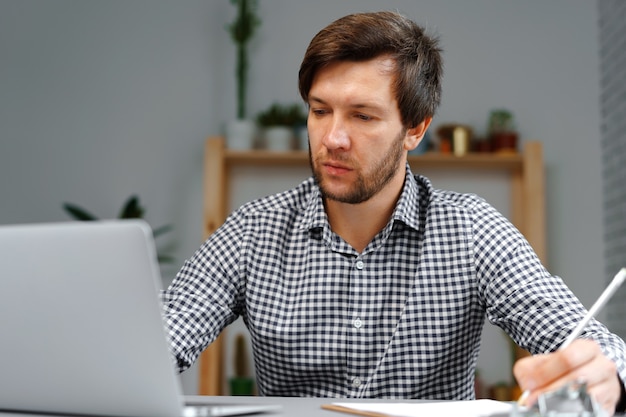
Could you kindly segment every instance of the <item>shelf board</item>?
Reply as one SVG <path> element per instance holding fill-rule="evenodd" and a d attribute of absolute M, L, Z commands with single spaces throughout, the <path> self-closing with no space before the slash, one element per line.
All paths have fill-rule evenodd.
<path fill-rule="evenodd" d="M 519 153 L 494 154 L 482 153 L 470 153 L 466 155 L 457 157 L 452 154 L 446 154 L 434 152 L 429 152 L 421 155 L 409 155 L 408 160 L 411 165 L 418 166 L 423 168 L 452 169 L 504 170 L 513 171 L 521 170 L 523 165 L 523 156 Z M 263 150 L 243 151 L 225 149 L 225 161 L 228 166 L 248 165 L 253 166 L 308 166 L 308 152 L 300 151 L 291 151 L 279 152 Z"/>
<path fill-rule="evenodd" d="M 227 165 L 246 165 L 269 166 L 273 165 L 286 166 L 290 165 L 299 166 L 304 166 L 308 164 L 308 153 L 303 151 L 286 151 L 282 152 L 263 150 L 258 150 L 242 151 L 225 149 L 225 161 Z"/>

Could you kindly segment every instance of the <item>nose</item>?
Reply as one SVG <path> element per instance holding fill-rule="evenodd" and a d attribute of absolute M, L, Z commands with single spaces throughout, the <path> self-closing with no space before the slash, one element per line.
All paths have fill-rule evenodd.
<path fill-rule="evenodd" d="M 350 145 L 349 137 L 347 129 L 345 124 L 339 116 L 335 115 L 330 122 L 326 133 L 323 138 L 323 142 L 324 146 L 331 150 L 336 149 L 348 149 Z"/>

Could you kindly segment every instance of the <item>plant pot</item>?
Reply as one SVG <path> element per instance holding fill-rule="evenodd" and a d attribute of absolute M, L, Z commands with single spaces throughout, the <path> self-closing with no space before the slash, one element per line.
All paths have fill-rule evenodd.
<path fill-rule="evenodd" d="M 517 142 L 518 136 L 516 132 L 500 132 L 492 135 L 491 140 L 492 144 L 492 148 L 494 152 L 500 152 L 504 153 L 511 152 L 517 152 Z"/>
<path fill-rule="evenodd" d="M 231 395 L 236 396 L 249 396 L 253 395 L 254 391 L 254 380 L 249 377 L 234 377 L 229 379 L 230 391 Z"/>
<path fill-rule="evenodd" d="M 264 129 L 264 136 L 265 146 L 268 150 L 277 151 L 287 151 L 292 149 L 293 130 L 288 127 L 282 126 L 271 126 Z"/>
<path fill-rule="evenodd" d="M 309 143 L 308 130 L 306 125 L 303 125 L 296 128 L 296 136 L 298 144 L 298 149 L 302 150 L 303 151 L 308 151 L 309 149 Z"/>
<path fill-rule="evenodd" d="M 226 124 L 225 134 L 226 138 L 226 145 L 229 149 L 244 150 L 248 150 L 253 148 L 257 130 L 256 124 L 253 120 L 243 119 L 235 119 Z"/>
<path fill-rule="evenodd" d="M 491 387 L 489 398 L 499 401 L 510 401 L 511 397 L 510 393 L 511 391 L 509 386 L 505 384 L 500 383 Z"/>

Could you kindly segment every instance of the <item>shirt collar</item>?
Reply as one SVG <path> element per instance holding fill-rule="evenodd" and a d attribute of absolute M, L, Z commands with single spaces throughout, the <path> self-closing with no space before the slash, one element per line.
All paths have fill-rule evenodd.
<path fill-rule="evenodd" d="M 399 221 L 416 230 L 419 230 L 420 202 L 420 185 L 413 174 L 407 162 L 406 169 L 405 181 L 402 192 L 392 216 L 394 222 Z"/>
<path fill-rule="evenodd" d="M 305 207 L 303 217 L 299 227 L 304 230 L 322 229 L 329 225 L 328 219 L 325 211 L 321 192 L 316 181 L 312 177 L 309 179 L 313 184 L 309 197 L 308 202 Z"/>

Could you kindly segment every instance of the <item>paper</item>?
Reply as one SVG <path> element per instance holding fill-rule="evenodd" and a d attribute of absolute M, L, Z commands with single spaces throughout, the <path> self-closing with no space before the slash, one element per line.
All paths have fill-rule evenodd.
<path fill-rule="evenodd" d="M 371 402 L 345 402 L 323 405 L 322 408 L 354 414 L 368 416 L 418 417 L 430 417 L 434 416 L 441 417 L 483 417 L 501 414 L 509 415 L 514 406 L 512 402 L 503 402 L 485 399 L 480 400 L 466 401 L 422 402 L 413 402 L 409 403 L 405 402 L 396 403 L 392 402 L 381 403 Z"/>

